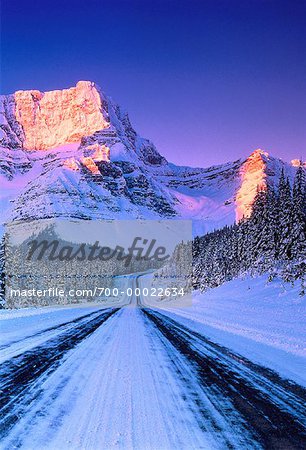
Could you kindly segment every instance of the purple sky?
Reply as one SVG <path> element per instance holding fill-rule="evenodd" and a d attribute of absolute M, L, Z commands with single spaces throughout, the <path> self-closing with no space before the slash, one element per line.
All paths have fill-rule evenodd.
<path fill-rule="evenodd" d="M 286 160 L 301 156 L 305 158 L 306 134 L 306 1 L 242 0 L 193 0 L 187 1 L 171 0 L 113 1 L 89 0 L 2 0 L 1 93 L 11 93 L 18 89 L 35 88 L 45 90 L 73 86 L 79 79 L 96 81 L 106 93 L 128 110 L 132 122 L 138 132 L 153 141 L 161 153 L 173 162 L 197 166 L 206 166 L 246 156 L 254 149 L 260 147 Z"/>

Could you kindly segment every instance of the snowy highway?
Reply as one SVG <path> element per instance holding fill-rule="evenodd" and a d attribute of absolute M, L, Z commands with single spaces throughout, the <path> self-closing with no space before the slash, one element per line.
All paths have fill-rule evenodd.
<path fill-rule="evenodd" d="M 305 389 L 296 384 L 210 340 L 179 321 L 171 318 L 161 310 L 141 306 L 141 299 L 133 297 L 127 306 L 112 308 L 75 308 L 72 317 L 68 307 L 62 311 L 62 321 L 55 320 L 52 327 L 52 311 L 44 328 L 33 331 L 25 326 L 24 336 L 6 343 L 0 350 L 1 396 L 0 449 L 47 449 L 161 449 L 300 449 L 306 446 L 305 422 L 306 416 L 305 402 L 306 394 Z"/>

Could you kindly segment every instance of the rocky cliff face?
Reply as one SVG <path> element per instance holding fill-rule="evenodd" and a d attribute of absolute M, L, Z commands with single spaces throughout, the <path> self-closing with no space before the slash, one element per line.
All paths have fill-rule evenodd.
<path fill-rule="evenodd" d="M 83 81 L 79 81 L 76 86 L 69 89 L 51 91 L 44 93 L 36 90 L 24 91 L 18 91 L 14 94 L 15 106 L 15 116 L 23 131 L 24 135 L 23 148 L 30 150 L 43 150 L 66 144 L 80 141 L 82 137 L 90 135 L 97 131 L 109 127 L 109 118 L 103 104 L 103 100 L 94 83 Z"/>
<path fill-rule="evenodd" d="M 268 184 L 276 190 L 277 190 L 278 182 L 283 168 L 286 175 L 292 183 L 293 181 L 296 169 L 299 165 L 295 159 L 290 165 L 278 159 L 272 157 L 266 152 L 260 149 L 257 149 L 249 156 L 241 166 L 239 171 L 240 181 L 240 186 L 235 196 L 236 210 L 236 220 L 237 222 L 243 218 L 247 218 L 251 215 L 253 203 L 258 190 L 265 190 Z"/>
<path fill-rule="evenodd" d="M 13 95 L 0 97 L 0 179 L 2 191 L 1 204 L 3 212 L 2 221 L 44 219 L 55 217 L 87 219 L 142 218 L 169 218 L 192 219 L 195 225 L 195 232 L 200 233 L 229 224 L 250 213 L 257 188 L 267 183 L 276 184 L 281 168 L 292 178 L 296 168 L 271 157 L 261 150 L 256 150 L 249 158 L 205 169 L 175 166 L 162 157 L 150 141 L 139 136 L 132 127 L 128 115 L 105 95 L 92 82 L 79 82 L 74 88 L 43 93 L 36 91 L 18 91 Z"/>
<path fill-rule="evenodd" d="M 240 221 L 243 217 L 247 218 L 250 216 L 252 209 L 252 205 L 258 189 L 266 189 L 267 183 L 267 179 L 266 168 L 269 154 L 259 149 L 251 154 L 243 164 L 240 169 L 240 174 L 241 184 L 236 195 L 236 220 Z"/>

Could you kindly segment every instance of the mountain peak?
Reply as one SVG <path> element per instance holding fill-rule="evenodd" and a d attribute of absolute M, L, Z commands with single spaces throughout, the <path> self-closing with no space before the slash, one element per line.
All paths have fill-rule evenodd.
<path fill-rule="evenodd" d="M 306 162 L 304 162 L 303 163 L 302 158 L 298 159 L 295 159 L 291 160 L 291 165 L 294 167 L 306 167 Z"/>
<path fill-rule="evenodd" d="M 138 135 L 131 124 L 128 115 L 91 81 L 80 81 L 73 88 L 43 92 L 37 90 L 17 91 L 14 95 L 0 96 L 0 182 L 9 189 L 0 202 L 4 206 L 3 221 L 45 219 L 55 217 L 85 219 L 111 219 L 134 218 L 141 219 L 172 218 L 191 219 L 196 233 L 200 234 L 225 225 L 250 215 L 258 187 L 265 189 L 267 183 L 276 185 L 283 167 L 291 180 L 296 168 L 270 156 L 263 149 L 256 149 L 245 159 L 207 168 L 180 167 L 170 163 L 160 155 L 152 142 Z"/>
<path fill-rule="evenodd" d="M 263 155 L 267 157 L 269 157 L 269 153 L 264 150 L 263 150 L 259 148 L 255 150 L 254 150 L 249 157 L 250 158 L 254 156 L 254 157 L 257 156 Z"/>
<path fill-rule="evenodd" d="M 82 137 L 87 136 L 109 127 L 109 120 L 105 112 L 102 97 L 95 83 L 88 81 L 79 81 L 76 86 L 67 89 L 44 92 L 33 90 L 18 91 L 14 93 L 15 109 L 15 118 L 22 128 L 24 135 L 23 149 L 31 150 L 44 150 L 67 144 L 81 141 Z"/>
<path fill-rule="evenodd" d="M 261 149 L 255 149 L 242 165 L 239 171 L 241 183 L 236 195 L 236 220 L 237 222 L 244 217 L 246 218 L 250 216 L 252 209 L 252 207 L 258 188 L 262 189 L 266 189 L 266 162 L 269 156 L 268 153 Z"/>

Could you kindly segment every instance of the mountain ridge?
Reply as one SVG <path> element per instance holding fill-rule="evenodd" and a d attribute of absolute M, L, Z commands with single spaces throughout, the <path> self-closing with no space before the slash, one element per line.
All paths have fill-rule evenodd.
<path fill-rule="evenodd" d="M 269 155 L 261 149 L 256 150 L 247 158 L 206 168 L 195 168 L 169 163 L 157 150 L 150 140 L 140 137 L 132 126 L 128 114 L 103 93 L 94 83 L 81 81 L 73 88 L 42 93 L 38 91 L 19 91 L 12 95 L 0 97 L 0 120 L 1 184 L 5 190 L 1 200 L 3 213 L 2 221 L 48 219 L 52 217 L 86 219 L 157 219 L 161 218 L 192 219 L 195 225 L 195 233 L 201 233 L 230 224 L 250 214 L 257 188 L 268 183 L 276 187 L 281 170 L 292 180 L 298 164 L 291 165 Z"/>

